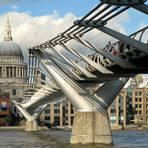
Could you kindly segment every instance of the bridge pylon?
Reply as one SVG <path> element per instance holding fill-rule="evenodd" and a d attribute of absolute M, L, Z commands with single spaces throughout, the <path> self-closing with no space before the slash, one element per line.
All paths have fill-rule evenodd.
<path fill-rule="evenodd" d="M 112 136 L 110 124 L 107 110 L 115 98 L 116 96 L 125 84 L 127 81 L 126 77 L 122 79 L 120 79 L 105 83 L 104 85 L 93 93 L 92 97 L 89 99 L 94 101 L 92 102 L 97 104 L 97 108 L 93 108 L 92 111 L 76 111 L 74 121 L 70 143 L 74 143 L 72 144 L 79 143 L 84 143 L 82 144 L 91 143 L 110 144 L 112 144 Z"/>
<path fill-rule="evenodd" d="M 36 50 L 32 52 L 40 59 L 40 62 L 44 67 L 49 74 L 57 84 L 63 93 L 70 101 L 76 110 L 74 120 L 70 142 L 70 143 L 74 144 L 79 143 L 86 144 L 91 143 L 110 144 L 114 143 L 112 141 L 112 135 L 107 110 L 115 98 L 126 83 L 128 79 L 129 78 L 118 78 L 114 80 L 110 81 L 108 81 L 101 86 L 102 87 L 96 86 L 98 87 L 93 90 L 88 90 L 88 89 L 90 85 L 89 84 L 84 86 L 85 85 L 80 84 L 72 79 L 64 73 L 58 65 L 50 59 L 46 57 L 46 54 L 40 50 Z"/>
<path fill-rule="evenodd" d="M 38 131 L 39 129 L 39 127 L 37 122 L 34 118 L 33 120 L 27 120 L 25 124 L 25 131 Z"/>
<path fill-rule="evenodd" d="M 13 101 L 13 102 L 15 105 L 23 115 L 24 116 L 26 120 L 25 127 L 25 131 L 36 131 L 40 130 L 37 120 L 37 119 L 42 112 L 46 107 L 48 104 L 42 105 L 35 111 L 33 115 L 30 114 L 25 108 L 21 106 L 22 105 L 17 102 Z"/>

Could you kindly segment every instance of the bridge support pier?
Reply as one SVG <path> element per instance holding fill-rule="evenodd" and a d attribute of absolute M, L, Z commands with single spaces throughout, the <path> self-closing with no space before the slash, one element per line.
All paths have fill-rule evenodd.
<path fill-rule="evenodd" d="M 86 144 L 95 143 L 111 145 L 113 144 L 112 137 L 112 135 L 109 121 L 108 114 L 107 112 L 100 112 L 94 111 L 96 112 L 76 112 L 75 115 L 74 122 L 72 130 L 72 133 L 70 141 L 71 144 L 75 144 L 79 143 Z"/>
<path fill-rule="evenodd" d="M 27 119 L 25 126 L 25 131 L 38 131 L 39 129 L 38 124 L 36 120 L 30 120 L 32 121 L 28 120 Z"/>
<path fill-rule="evenodd" d="M 70 143 L 75 144 L 80 143 L 84 144 L 93 143 L 105 144 L 112 145 L 113 141 L 112 140 L 112 136 L 108 115 L 107 110 L 118 94 L 124 86 L 128 80 L 128 78 L 118 78 L 114 80 L 110 81 L 107 81 L 100 87 L 91 91 L 87 90 L 88 87 L 89 89 L 89 85 L 84 86 L 73 80 L 64 73 L 52 60 L 47 60 L 48 58 L 45 53 L 44 53 L 40 51 L 35 52 L 39 58 L 40 56 L 40 61 L 41 63 L 50 75 L 58 85 L 61 90 L 64 94 L 70 100 L 74 107 L 76 111 L 75 116 Z"/>
<path fill-rule="evenodd" d="M 30 113 L 25 109 L 27 108 L 22 107 L 22 105 L 14 101 L 13 102 L 15 105 L 24 116 L 26 120 L 25 127 L 25 131 L 35 131 L 40 130 L 39 126 L 38 125 L 37 119 L 42 112 L 46 107 L 48 104 L 49 103 L 45 104 L 44 104 L 38 107 L 38 110 L 37 108 L 32 116 Z"/>

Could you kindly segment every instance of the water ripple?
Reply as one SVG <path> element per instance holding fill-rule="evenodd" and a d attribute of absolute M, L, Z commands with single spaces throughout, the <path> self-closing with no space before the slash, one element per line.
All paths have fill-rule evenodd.
<path fill-rule="evenodd" d="M 47 131 L 30 132 L 18 131 L 0 131 L 0 148 L 147 148 L 148 146 L 148 131 L 126 131 L 128 130 L 120 131 L 113 131 L 113 137 L 114 145 L 112 146 L 106 146 L 95 144 L 91 144 L 85 145 L 79 144 L 75 145 L 69 144 L 70 135 L 71 133 L 70 131 L 54 130 L 51 130 Z"/>

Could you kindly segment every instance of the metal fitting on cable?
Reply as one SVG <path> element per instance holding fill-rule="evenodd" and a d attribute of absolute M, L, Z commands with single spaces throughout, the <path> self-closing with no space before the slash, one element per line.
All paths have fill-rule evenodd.
<path fill-rule="evenodd" d="M 91 21 L 87 20 L 82 21 L 78 20 L 77 20 L 73 23 L 76 25 L 86 27 L 99 27 L 103 26 L 107 24 L 108 23 L 100 20 L 99 22 L 97 22 L 94 20 Z"/>

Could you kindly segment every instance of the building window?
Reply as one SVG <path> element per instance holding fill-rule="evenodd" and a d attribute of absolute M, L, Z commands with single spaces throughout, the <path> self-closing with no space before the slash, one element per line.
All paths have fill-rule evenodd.
<path fill-rule="evenodd" d="M 142 106 L 142 104 L 139 104 L 139 108 L 143 107 Z"/>
<path fill-rule="evenodd" d="M 137 90 L 136 92 L 135 90 L 135 96 L 139 95 L 138 94 Z"/>
<path fill-rule="evenodd" d="M 2 112 L 6 112 L 7 110 L 7 102 L 6 101 L 2 101 L 1 104 L 0 109 Z"/>
<path fill-rule="evenodd" d="M 16 89 L 13 89 L 12 91 L 12 95 L 16 95 Z"/>
<path fill-rule="evenodd" d="M 45 112 L 46 113 L 50 113 L 50 109 L 46 109 Z"/>
<path fill-rule="evenodd" d="M 135 102 L 139 101 L 138 100 L 138 98 L 135 98 Z"/>
<path fill-rule="evenodd" d="M 45 116 L 45 120 L 50 120 L 50 117 L 49 116 Z"/>
<path fill-rule="evenodd" d="M 143 95 L 142 94 L 141 90 L 140 92 L 139 90 L 139 96 Z"/>
<path fill-rule="evenodd" d="M 57 125 L 55 126 L 60 125 L 60 118 L 58 117 L 54 117 L 54 124 Z"/>
<path fill-rule="evenodd" d="M 54 113 L 59 113 L 60 112 L 59 109 L 54 109 Z"/>
<path fill-rule="evenodd" d="M 142 114 L 142 111 L 140 109 L 139 114 Z"/>
<path fill-rule="evenodd" d="M 135 114 L 137 114 L 137 110 L 135 110 Z"/>
<path fill-rule="evenodd" d="M 143 101 L 142 100 L 142 98 L 139 98 L 139 102 Z"/>
<path fill-rule="evenodd" d="M 74 114 L 75 110 L 74 108 L 75 107 L 71 108 L 71 114 Z"/>
<path fill-rule="evenodd" d="M 110 111 L 112 114 L 117 112 L 116 111 L 115 109 L 111 109 L 111 111 Z"/>

